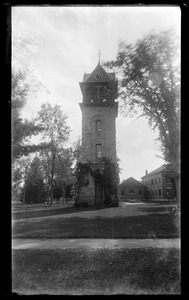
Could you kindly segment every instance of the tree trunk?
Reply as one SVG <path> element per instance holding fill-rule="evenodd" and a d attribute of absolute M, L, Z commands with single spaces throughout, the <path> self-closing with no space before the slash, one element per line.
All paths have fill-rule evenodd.
<path fill-rule="evenodd" d="M 51 186 L 50 200 L 50 206 L 52 206 L 53 202 L 53 183 Z"/>
<path fill-rule="evenodd" d="M 54 179 L 54 167 L 55 157 L 55 153 L 53 153 L 52 156 L 52 163 L 51 178 L 51 189 L 50 202 L 50 206 L 52 206 L 53 202 L 53 191 L 54 181 L 53 183 Z"/>
<path fill-rule="evenodd" d="M 178 204 L 180 207 L 180 199 L 181 201 L 180 196 L 180 175 L 178 174 L 175 179 L 176 192 Z"/>
<path fill-rule="evenodd" d="M 23 197 L 23 203 L 21 204 L 25 205 L 25 201 L 26 187 L 26 181 L 24 184 Z"/>
<path fill-rule="evenodd" d="M 27 179 L 26 176 L 27 168 L 25 168 L 25 172 L 24 185 L 23 198 L 23 205 L 25 205 L 25 201 L 26 189 L 26 185 L 27 181 L 26 183 Z"/>
<path fill-rule="evenodd" d="M 49 203 L 49 189 L 48 187 L 47 196 L 47 206 Z"/>

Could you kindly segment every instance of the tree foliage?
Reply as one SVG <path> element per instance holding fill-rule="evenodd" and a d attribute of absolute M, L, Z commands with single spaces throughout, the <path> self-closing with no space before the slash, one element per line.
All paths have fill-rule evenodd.
<path fill-rule="evenodd" d="M 61 110 L 60 106 L 56 105 L 53 107 L 48 103 L 44 103 L 46 104 L 42 104 L 40 111 L 38 112 L 38 116 L 36 120 L 38 126 L 43 127 L 41 134 L 42 139 L 46 145 L 46 151 L 42 153 L 44 154 L 47 161 L 47 169 L 46 167 L 47 180 L 50 185 L 51 196 L 50 205 L 52 205 L 53 199 L 53 190 L 55 177 L 60 179 L 59 173 L 63 171 L 60 171 L 63 166 L 63 160 L 61 160 L 63 157 L 67 159 L 66 152 L 62 153 L 65 144 L 68 140 L 70 132 L 70 128 L 67 124 L 67 117 Z M 64 163 L 65 164 L 66 159 Z"/>
<path fill-rule="evenodd" d="M 28 196 L 28 191 L 34 189 L 36 192 L 42 184 L 45 188 L 47 195 L 51 192 L 51 203 L 52 205 L 53 193 L 53 187 L 59 185 L 61 189 L 72 182 L 72 170 L 71 166 L 73 162 L 73 157 L 72 148 L 64 149 L 64 145 L 69 137 L 70 129 L 66 122 L 67 117 L 61 110 L 60 106 L 56 105 L 53 107 L 49 104 L 43 104 L 40 111 L 38 112 L 38 116 L 35 120 L 29 121 L 22 118 L 22 112 L 28 100 L 43 87 L 40 82 L 39 82 L 29 74 L 29 70 L 15 71 L 13 68 L 12 79 L 12 147 L 13 169 L 13 192 L 17 194 L 24 181 L 23 197 Z M 36 160 L 41 169 L 41 176 L 39 180 L 38 179 L 37 174 L 32 173 L 32 170 L 34 162 L 29 162 L 31 153 L 36 153 Z M 41 137 L 41 141 L 37 142 L 37 144 L 32 144 L 30 139 L 34 135 Z M 38 201 L 39 195 L 34 193 L 37 201 Z M 31 189 L 27 188 L 29 183 Z"/>
<path fill-rule="evenodd" d="M 119 167 L 117 163 L 112 163 L 111 160 L 112 159 L 106 158 L 103 159 L 104 163 L 104 169 L 103 173 L 104 183 L 104 191 L 105 201 L 105 205 L 118 206 L 119 204 L 118 194 L 119 178 Z"/>
<path fill-rule="evenodd" d="M 12 92 L 11 96 L 12 114 L 12 154 L 13 160 L 17 159 L 23 155 L 26 155 L 32 152 L 34 152 L 43 147 L 43 144 L 37 146 L 35 145 L 28 144 L 28 141 L 31 136 L 39 133 L 42 129 L 41 127 L 37 126 L 31 121 L 25 120 L 21 117 L 21 113 L 31 93 L 34 92 L 34 88 L 28 83 L 27 74 L 25 71 L 14 71 L 13 69 L 12 76 Z"/>
<path fill-rule="evenodd" d="M 22 156 L 16 159 L 13 164 L 12 171 L 12 188 L 13 198 L 17 199 L 20 198 L 20 194 L 22 190 L 22 196 L 21 196 L 23 204 L 25 204 L 25 190 L 28 179 L 30 173 L 30 169 L 32 162 L 33 159 L 32 159 L 31 155 L 26 156 L 22 155 Z"/>
<path fill-rule="evenodd" d="M 45 201 L 46 199 L 46 188 L 44 182 L 44 177 L 42 167 L 41 169 L 40 158 L 36 156 L 32 159 L 32 160 L 27 171 L 27 172 L 24 184 L 22 196 L 21 200 L 28 204 L 29 203 L 40 203 Z"/>
<path fill-rule="evenodd" d="M 65 185 L 73 183 L 73 171 L 72 167 L 73 163 L 73 152 L 72 148 L 62 148 L 57 151 L 57 153 L 55 161 L 55 178 L 56 182 L 62 185 Z"/>
<path fill-rule="evenodd" d="M 104 204 L 107 206 L 118 206 L 119 204 L 118 194 L 119 178 L 119 167 L 117 163 L 112 163 L 110 158 L 103 157 L 102 161 L 104 165 L 102 170 L 97 168 L 98 169 L 93 170 L 93 169 L 90 162 L 86 163 L 82 163 L 80 160 L 77 164 L 77 166 L 75 172 L 76 180 L 77 178 L 76 185 L 76 199 L 75 204 L 77 207 L 79 200 L 80 192 L 82 187 L 85 186 L 85 187 L 89 185 L 89 174 L 95 181 L 95 183 L 99 182 L 102 186 L 104 190 Z"/>
<path fill-rule="evenodd" d="M 81 162 L 81 156 L 82 150 L 81 141 L 79 137 L 78 140 L 76 140 L 73 144 L 73 155 L 76 165 L 80 160 Z"/>
<path fill-rule="evenodd" d="M 169 163 L 176 172 L 178 172 L 179 162 L 179 148 L 180 142 L 179 137 L 180 125 L 179 127 L 180 113 L 180 41 L 177 33 L 173 29 L 157 33 L 152 32 L 132 45 L 122 41 L 119 45 L 117 57 L 114 61 L 107 62 L 103 65 L 116 72 L 119 80 L 119 95 L 122 112 L 127 113 L 127 115 L 137 114 L 139 109 L 142 111 L 142 115 L 148 119 L 150 127 L 158 129 L 159 136 L 165 161 Z M 153 80 L 154 76 L 158 76 L 158 81 Z"/>

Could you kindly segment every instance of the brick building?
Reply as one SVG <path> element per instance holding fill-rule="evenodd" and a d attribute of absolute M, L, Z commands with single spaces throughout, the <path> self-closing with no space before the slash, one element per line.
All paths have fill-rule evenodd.
<path fill-rule="evenodd" d="M 140 179 L 142 179 L 142 183 L 147 187 L 148 191 L 148 198 L 151 199 L 174 199 L 175 197 L 174 187 L 173 186 L 170 178 L 171 176 L 172 171 L 168 169 L 165 165 L 162 166 L 149 173 L 146 170 L 146 174 Z"/>
<path fill-rule="evenodd" d="M 123 181 L 119 186 L 119 196 L 121 200 L 122 201 L 126 201 L 134 199 L 136 200 L 137 199 L 142 200 L 146 199 L 146 187 L 141 183 L 132 177 L 131 177 L 126 180 Z"/>
<path fill-rule="evenodd" d="M 118 102 L 114 102 L 117 97 L 117 83 L 114 73 L 107 73 L 101 65 L 100 66 L 100 61 L 92 73 L 87 74 L 85 73 L 83 77 L 83 81 L 79 83 L 83 97 L 83 101 L 79 104 L 82 112 L 82 157 L 81 162 L 86 163 L 90 161 L 93 170 L 98 169 L 103 170 L 103 164 L 102 157 L 109 157 L 113 163 L 117 163 L 116 154 L 116 119 L 118 112 Z M 103 187 L 102 187 L 100 182 L 95 181 L 90 175 L 89 177 L 89 185 L 85 187 L 82 187 L 79 201 L 86 202 L 90 205 L 103 205 L 104 201 Z"/>

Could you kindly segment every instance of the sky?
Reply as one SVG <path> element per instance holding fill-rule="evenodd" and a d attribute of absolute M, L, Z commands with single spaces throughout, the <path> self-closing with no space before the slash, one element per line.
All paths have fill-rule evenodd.
<path fill-rule="evenodd" d="M 121 40 L 133 44 L 137 39 L 141 38 L 152 30 L 164 30 L 174 26 L 180 34 L 180 21 L 181 15 L 179 6 L 80 6 L 12 6 L 12 41 L 19 41 L 16 48 L 12 45 L 12 66 L 16 69 L 28 68 L 33 75 L 42 83 L 45 89 L 30 97 L 23 111 L 23 117 L 29 119 L 36 116 L 42 103 L 48 102 L 52 105 L 59 104 L 68 117 L 67 121 L 71 129 L 69 145 L 71 145 L 81 137 L 81 124 L 82 116 L 79 104 L 83 100 L 79 84 L 82 80 L 84 73 L 92 73 L 98 62 L 98 53 L 100 49 L 102 61 L 112 60 L 116 58 L 118 45 Z M 143 117 L 136 119 L 123 116 L 120 111 L 116 123 L 117 156 L 120 160 L 119 164 L 121 169 L 120 180 L 125 180 L 131 176 L 140 181 L 146 170 L 152 171 L 165 163 L 161 157 L 160 145 L 154 140 L 158 137 L 158 133 L 149 128 L 147 120 Z"/>

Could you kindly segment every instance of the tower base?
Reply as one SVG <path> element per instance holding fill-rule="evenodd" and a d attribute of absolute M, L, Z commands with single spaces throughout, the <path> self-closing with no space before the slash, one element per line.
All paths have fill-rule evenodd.
<path fill-rule="evenodd" d="M 95 180 L 94 178 L 89 175 L 88 174 L 89 183 L 87 186 L 83 186 L 81 189 L 78 200 L 77 201 L 78 206 L 96 206 L 94 207 L 104 206 L 104 193 L 103 188 L 100 182 Z"/>

